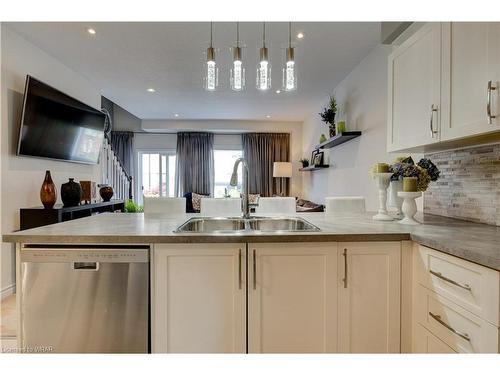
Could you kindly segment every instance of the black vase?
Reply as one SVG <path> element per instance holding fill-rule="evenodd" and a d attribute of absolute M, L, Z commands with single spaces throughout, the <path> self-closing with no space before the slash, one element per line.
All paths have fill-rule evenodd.
<path fill-rule="evenodd" d="M 76 206 L 79 205 L 82 199 L 82 189 L 79 183 L 74 182 L 74 178 L 69 178 L 69 182 L 65 183 L 61 185 L 61 198 L 64 205 L 66 207 Z"/>
<path fill-rule="evenodd" d="M 331 138 L 335 137 L 337 133 L 336 132 L 336 126 L 334 123 L 329 125 L 329 132 L 330 138 Z"/>

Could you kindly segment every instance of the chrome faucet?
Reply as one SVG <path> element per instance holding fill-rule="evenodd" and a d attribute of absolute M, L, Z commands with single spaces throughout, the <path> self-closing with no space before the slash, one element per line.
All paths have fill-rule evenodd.
<path fill-rule="evenodd" d="M 242 205 L 241 203 L 242 209 L 243 217 L 247 219 L 250 218 L 249 191 L 249 174 L 248 165 L 244 158 L 238 158 L 235 162 L 233 169 L 233 171 L 230 182 L 230 186 L 237 186 L 238 182 L 238 167 L 241 162 L 243 166 L 243 174 Z"/>

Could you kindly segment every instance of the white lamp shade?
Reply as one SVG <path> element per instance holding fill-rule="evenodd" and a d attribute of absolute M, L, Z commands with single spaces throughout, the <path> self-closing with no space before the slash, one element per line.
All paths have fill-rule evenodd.
<path fill-rule="evenodd" d="M 292 177 L 292 163 L 290 162 L 274 162 L 273 167 L 273 177 L 288 177 L 288 178 Z"/>

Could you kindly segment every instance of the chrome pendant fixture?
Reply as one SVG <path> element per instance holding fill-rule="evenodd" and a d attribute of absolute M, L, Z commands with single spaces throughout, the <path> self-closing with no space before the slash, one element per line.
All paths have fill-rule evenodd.
<path fill-rule="evenodd" d="M 242 58 L 242 50 L 240 46 L 239 35 L 239 21 L 236 24 L 236 45 L 233 49 L 233 63 L 232 67 L 230 71 L 230 81 L 231 89 L 235 91 L 242 91 L 245 86 L 245 69 L 243 65 Z"/>
<path fill-rule="evenodd" d="M 283 79 L 282 86 L 283 90 L 288 91 L 293 91 L 297 89 L 297 78 L 295 62 L 294 49 L 291 44 L 291 22 L 289 22 L 289 34 L 288 47 L 286 50 L 285 63 L 283 69 Z"/>
<path fill-rule="evenodd" d="M 263 43 L 260 49 L 260 59 L 257 65 L 256 84 L 257 89 L 262 90 L 267 90 L 271 88 L 271 65 L 269 60 L 269 56 L 268 49 L 266 46 L 266 26 L 264 21 L 263 24 L 263 40 L 262 38 Z"/>
<path fill-rule="evenodd" d="M 213 47 L 213 25 L 210 21 L 210 45 L 207 49 L 206 63 L 204 65 L 204 77 L 203 81 L 204 89 L 208 91 L 215 91 L 218 85 L 218 68 L 216 64 L 215 55 L 215 51 Z"/>

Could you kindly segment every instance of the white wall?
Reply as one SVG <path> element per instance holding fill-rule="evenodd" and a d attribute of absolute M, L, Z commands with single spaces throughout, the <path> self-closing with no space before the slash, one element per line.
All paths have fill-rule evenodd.
<path fill-rule="evenodd" d="M 374 182 L 368 173 L 375 162 L 391 162 L 399 155 L 386 153 L 387 88 L 387 58 L 392 50 L 391 46 L 378 45 L 333 91 L 338 103 L 345 109 L 347 130 L 362 130 L 362 136 L 342 145 L 325 151 L 326 162 L 330 164 L 329 169 L 305 173 L 303 179 L 303 192 L 309 199 L 319 203 L 324 203 L 326 196 L 348 196 L 357 195 L 366 197 L 367 210 L 374 211 L 378 208 L 378 193 Z M 319 143 L 319 137 L 323 132 L 328 138 L 328 127 L 322 123 L 318 114 L 327 103 L 329 98 L 325 98 L 325 102 L 318 106 L 318 111 L 307 118 L 303 125 L 303 155 L 310 155 L 312 148 Z"/>
<path fill-rule="evenodd" d="M 302 196 L 302 175 L 299 171 L 300 164 L 299 161 L 302 156 L 302 122 L 253 121 L 223 120 L 199 120 L 195 121 L 181 120 L 177 121 L 169 120 L 142 120 L 142 129 L 146 131 L 155 132 L 169 132 L 174 133 L 178 131 L 209 131 L 222 134 L 217 134 L 214 141 L 215 147 L 231 149 L 233 147 L 241 147 L 241 137 L 238 135 L 245 132 L 277 132 L 290 133 L 290 157 L 294 167 L 290 192 L 292 196 Z M 139 149 L 138 142 L 143 146 L 150 144 L 152 150 L 157 145 L 163 144 L 165 149 L 172 148 L 174 151 L 176 147 L 176 141 L 175 134 L 145 135 L 137 133 L 134 137 L 135 147 Z"/>
<path fill-rule="evenodd" d="M 39 193 L 46 169 L 50 170 L 59 193 L 61 184 L 71 176 L 77 180 L 84 179 L 100 181 L 100 167 L 95 166 L 15 156 L 18 137 L 21 109 L 26 75 L 29 74 L 96 108 L 100 108 L 100 91 L 87 80 L 27 41 L 3 24 L 1 25 L 1 61 L 2 65 L 1 100 L 1 222 L 2 234 L 19 229 L 19 208 L 24 207 L 41 206 Z M 7 288 L 14 283 L 14 248 L 12 244 L 2 243 L 1 255 L 2 263 L 1 288 Z"/>

